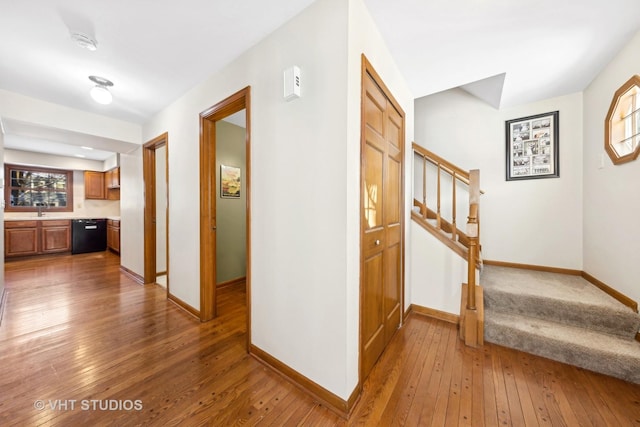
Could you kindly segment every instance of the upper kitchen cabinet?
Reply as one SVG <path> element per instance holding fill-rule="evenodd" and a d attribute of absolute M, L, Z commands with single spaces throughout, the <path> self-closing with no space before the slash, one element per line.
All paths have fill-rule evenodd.
<path fill-rule="evenodd" d="M 105 180 L 107 188 L 110 189 L 120 188 L 120 169 L 121 168 L 117 167 L 105 172 Z"/>
<path fill-rule="evenodd" d="M 101 172 L 91 171 L 84 171 L 85 189 L 85 199 L 105 199 L 105 173 Z"/>
<path fill-rule="evenodd" d="M 120 171 L 119 166 L 106 172 L 88 171 L 84 171 L 85 185 L 85 199 L 120 200 Z"/>
<path fill-rule="evenodd" d="M 105 172 L 106 199 L 110 200 L 120 200 L 120 167 L 115 168 Z"/>

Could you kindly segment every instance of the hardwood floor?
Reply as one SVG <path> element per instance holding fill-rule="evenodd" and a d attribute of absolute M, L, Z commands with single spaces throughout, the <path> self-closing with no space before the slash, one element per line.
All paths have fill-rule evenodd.
<path fill-rule="evenodd" d="M 640 426 L 640 386 L 488 343 L 481 349 L 466 348 L 458 338 L 455 325 L 413 314 L 400 329 L 363 386 L 363 393 L 348 423 L 245 353 L 245 295 L 242 284 L 219 289 L 219 318 L 203 324 L 167 300 L 163 287 L 141 286 L 119 271 L 119 258 L 108 252 L 100 253 L 11 261 L 5 264 L 7 296 L 0 326 L 0 426 L 60 425 L 216 425 L 302 425 L 323 426 L 346 425 L 465 425 Z"/>

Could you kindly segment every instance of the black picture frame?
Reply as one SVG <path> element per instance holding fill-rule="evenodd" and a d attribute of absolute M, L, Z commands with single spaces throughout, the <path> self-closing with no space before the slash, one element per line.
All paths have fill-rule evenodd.
<path fill-rule="evenodd" d="M 546 178 L 558 178 L 560 174 L 559 149 L 559 111 L 534 115 L 505 121 L 506 157 L 506 180 L 511 181 Z"/>

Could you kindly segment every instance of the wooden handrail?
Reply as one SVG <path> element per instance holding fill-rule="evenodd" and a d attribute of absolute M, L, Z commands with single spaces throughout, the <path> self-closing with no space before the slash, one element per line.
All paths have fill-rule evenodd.
<path fill-rule="evenodd" d="M 458 211 L 457 196 L 457 183 L 459 182 L 470 188 L 471 184 L 470 177 L 470 172 L 466 171 L 414 142 L 413 145 L 414 153 L 422 157 L 422 192 L 420 201 L 414 198 L 414 206 L 421 206 L 420 212 L 425 220 L 427 219 L 427 212 L 434 212 L 435 228 L 451 234 L 450 239 L 455 242 L 459 241 L 458 237 L 465 239 L 461 243 L 466 247 L 466 234 L 457 228 L 457 215 Z M 451 208 L 451 218 L 447 218 L 443 217 L 442 204 L 442 187 L 443 183 L 442 176 L 443 172 L 451 176 L 451 203 L 446 205 Z M 427 164 L 435 166 L 436 179 L 435 192 L 435 209 L 428 209 L 427 204 Z M 479 194 L 484 194 L 483 190 L 479 190 Z"/>
<path fill-rule="evenodd" d="M 459 179 L 469 185 L 469 172 L 462 169 L 452 163 L 419 145 L 414 142 L 412 145 L 414 152 L 416 152 L 423 156 L 424 158 L 433 164 L 438 165 L 447 172 L 452 175 L 455 173 Z"/>

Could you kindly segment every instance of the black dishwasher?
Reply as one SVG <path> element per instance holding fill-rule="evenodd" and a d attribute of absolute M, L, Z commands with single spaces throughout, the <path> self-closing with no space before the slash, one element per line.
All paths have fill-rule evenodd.
<path fill-rule="evenodd" d="M 76 254 L 92 252 L 105 251 L 106 249 L 106 219 L 77 219 L 72 221 L 72 254 Z"/>

